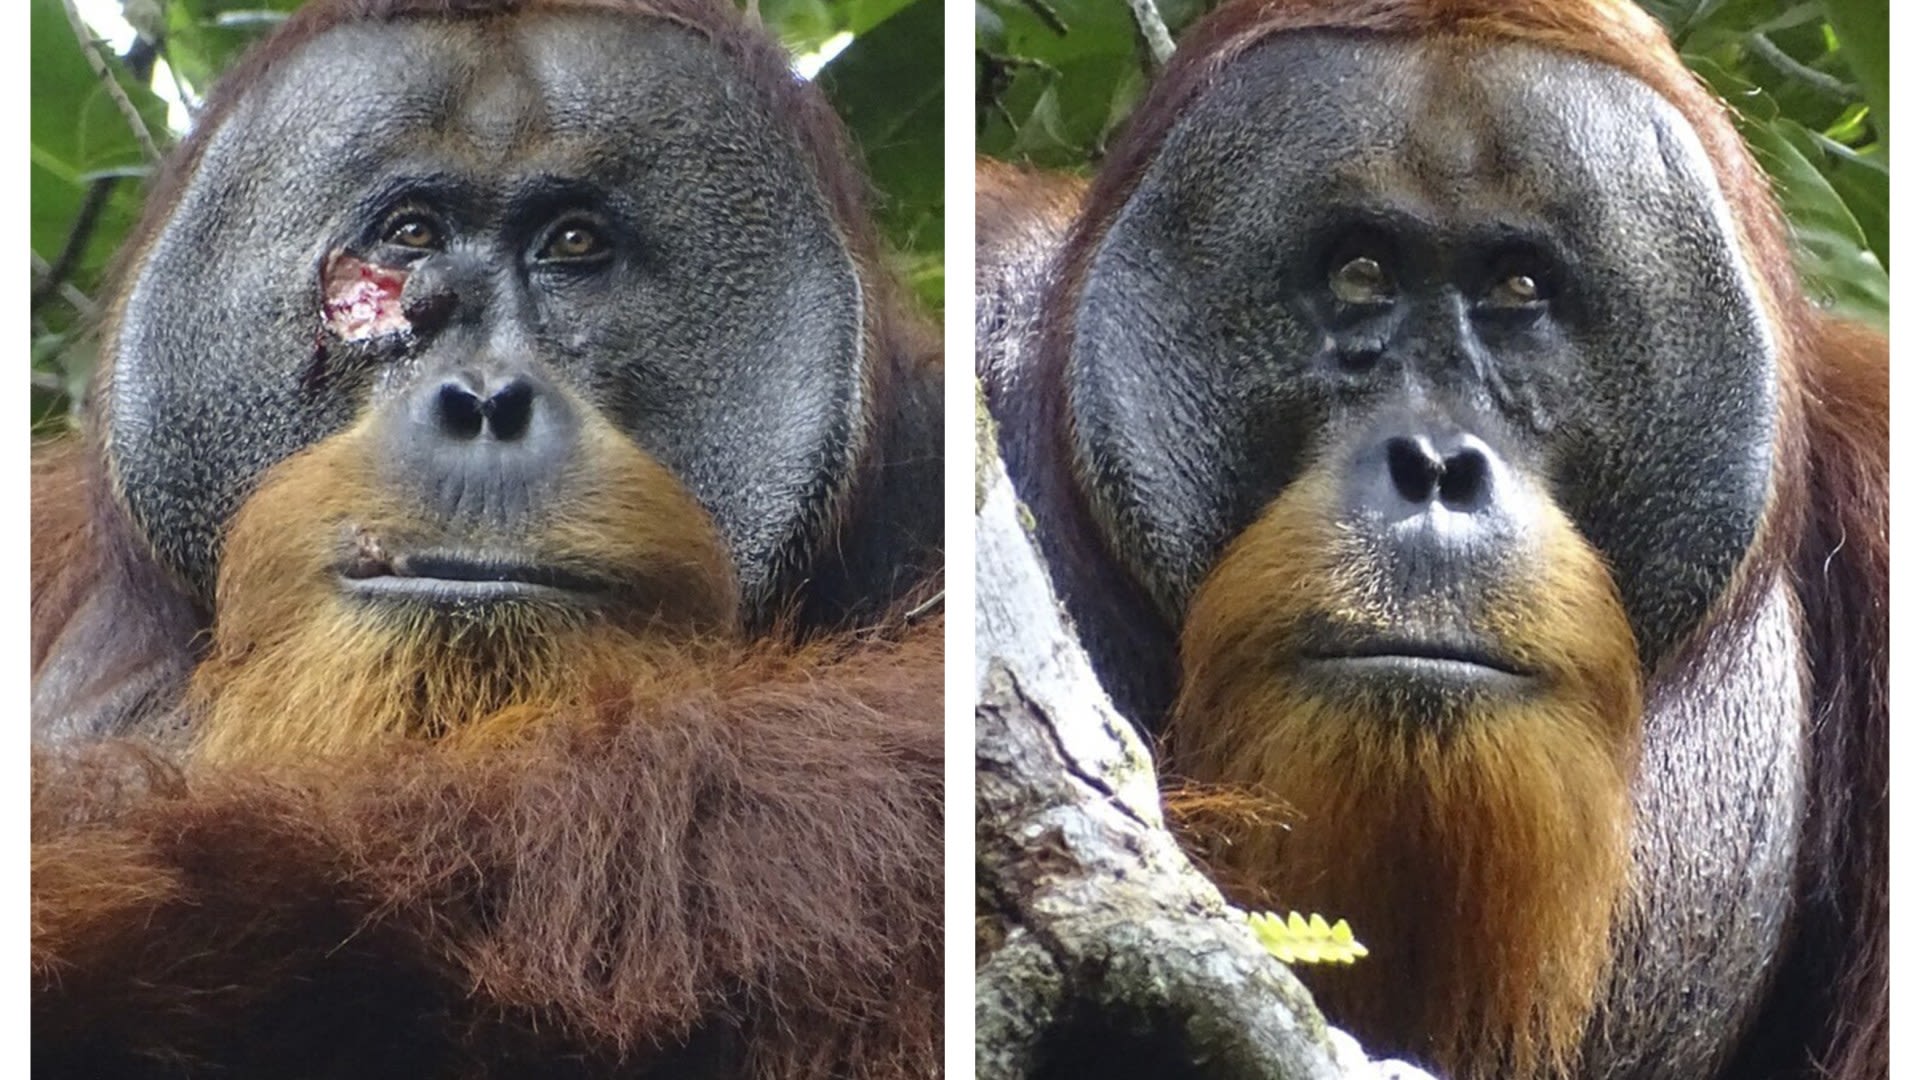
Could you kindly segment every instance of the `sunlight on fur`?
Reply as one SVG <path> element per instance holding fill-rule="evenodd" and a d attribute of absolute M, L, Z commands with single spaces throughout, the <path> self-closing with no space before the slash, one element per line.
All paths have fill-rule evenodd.
<path fill-rule="evenodd" d="M 1502 1064 L 1459 1076 L 1556 1076 L 1574 1054 L 1606 971 L 1608 930 L 1629 889 L 1629 790 L 1639 736 L 1640 678 L 1632 634 L 1604 564 L 1548 501 L 1540 497 L 1535 556 L 1499 595 L 1484 595 L 1476 624 L 1540 679 L 1526 698 L 1453 701 L 1437 716 L 1389 693 L 1328 696 L 1293 678 L 1299 628 L 1307 617 L 1378 628 L 1406 615 L 1385 599 L 1381 571 L 1366 544 L 1335 523 L 1329 479 L 1317 471 L 1292 485 L 1229 549 L 1194 597 L 1183 638 L 1184 687 L 1168 737 L 1173 771 L 1186 780 L 1237 789 L 1288 808 L 1286 826 L 1227 816 L 1194 824 L 1225 880 L 1255 885 L 1259 901 L 1346 917 L 1375 955 L 1351 969 L 1302 972 L 1334 1019 L 1366 1039 L 1393 1038 L 1452 1071 L 1477 1061 Z"/>

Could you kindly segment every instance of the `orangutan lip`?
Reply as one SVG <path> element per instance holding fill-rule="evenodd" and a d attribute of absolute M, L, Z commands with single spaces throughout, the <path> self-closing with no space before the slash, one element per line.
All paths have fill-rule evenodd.
<path fill-rule="evenodd" d="M 1468 644 L 1407 639 L 1378 639 L 1334 648 L 1310 650 L 1304 654 L 1308 661 L 1323 664 L 1335 664 L 1351 670 L 1376 670 L 1447 676 L 1495 675 L 1526 679 L 1533 676 L 1511 661 L 1482 648 Z"/>
<path fill-rule="evenodd" d="M 601 581 L 554 567 L 526 562 L 443 553 L 415 553 L 388 559 L 357 559 L 339 569 L 341 578 L 352 591 L 367 595 L 429 600 L 468 601 L 567 596 L 600 592 L 606 587 Z"/>

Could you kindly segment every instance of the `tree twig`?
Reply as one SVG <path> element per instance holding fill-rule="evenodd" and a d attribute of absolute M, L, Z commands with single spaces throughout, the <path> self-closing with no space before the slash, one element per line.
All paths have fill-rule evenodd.
<path fill-rule="evenodd" d="M 1748 36 L 1745 43 L 1752 54 L 1782 74 L 1832 102 L 1844 105 L 1854 100 L 1857 88 L 1849 86 L 1842 80 L 1803 64 L 1781 49 L 1764 34 L 1755 33 Z"/>
<path fill-rule="evenodd" d="M 100 176 L 91 182 L 62 249 L 50 264 L 35 263 L 36 281 L 30 295 L 30 313 L 37 312 L 57 291 L 84 314 L 91 314 L 93 303 L 80 290 L 71 288 L 69 282 L 83 257 L 103 211 L 119 179 L 115 176 Z M 150 80 L 159 51 L 159 43 L 141 36 L 135 40 L 122 60 L 129 73 L 142 82 Z M 103 63 L 82 23 L 75 22 L 74 27 L 84 52 L 98 74 Z M 151 149 L 151 141 L 135 112 L 133 120 L 136 136 L 145 139 L 144 145 Z M 105 80 L 112 93 L 119 93 L 121 88 L 109 72 Z M 71 0 L 65 0 L 70 20 L 78 19 Z"/>
<path fill-rule="evenodd" d="M 168 71 L 176 96 L 187 115 L 190 123 L 197 120 L 200 111 L 205 102 L 192 92 L 174 64 L 169 60 Z"/>
<path fill-rule="evenodd" d="M 944 603 L 945 594 L 943 588 L 927 599 L 918 604 L 906 612 L 903 617 L 903 621 L 910 623 L 918 620 L 940 609 Z"/>
<path fill-rule="evenodd" d="M 1176 50 L 1169 31 L 1153 0 L 1127 0 L 1130 9 L 1146 53 L 1149 75 L 1157 75 Z"/>
<path fill-rule="evenodd" d="M 34 301 L 30 314 L 35 313 L 40 305 L 43 288 L 50 295 L 56 289 L 61 297 L 85 320 L 92 320 L 97 312 L 97 306 L 88 295 L 67 281 L 54 279 L 53 275 L 54 267 L 36 253 L 32 253 L 32 266 L 36 282 L 33 292 Z"/>
<path fill-rule="evenodd" d="M 74 0 L 62 0 L 63 7 L 88 64 L 132 130 L 149 164 L 157 166 L 163 157 L 143 118 L 115 77 L 98 46 L 98 41 L 79 13 Z"/>
<path fill-rule="evenodd" d="M 1038 18 L 1057 36 L 1065 36 L 1069 31 L 1069 27 L 1062 16 L 1045 0 L 1021 0 L 1022 5 Z"/>
<path fill-rule="evenodd" d="M 37 313 L 47 301 L 67 287 L 74 270 L 78 267 L 118 178 L 107 175 L 91 181 L 61 251 L 49 264 L 36 257 L 36 280 L 30 295 L 30 313 Z"/>

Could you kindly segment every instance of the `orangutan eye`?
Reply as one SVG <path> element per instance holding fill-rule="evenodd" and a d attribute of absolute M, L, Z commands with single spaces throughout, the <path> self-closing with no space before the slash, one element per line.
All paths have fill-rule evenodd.
<path fill-rule="evenodd" d="M 1370 256 L 1361 255 L 1345 260 L 1330 274 L 1329 287 L 1335 297 L 1344 303 L 1355 305 L 1378 304 L 1391 298 L 1393 294 L 1393 282 L 1385 269 L 1378 260 Z"/>
<path fill-rule="evenodd" d="M 1522 251 L 1509 253 L 1495 261 L 1480 302 L 1485 307 L 1496 311 L 1521 312 L 1542 310 L 1556 295 L 1555 279 L 1548 264 L 1532 252 Z"/>
<path fill-rule="evenodd" d="M 601 257 L 609 253 L 610 249 L 597 228 L 591 224 L 583 222 L 574 222 L 563 225 L 555 230 L 541 249 L 538 258 L 549 261 L 584 261 Z"/>
<path fill-rule="evenodd" d="M 427 215 L 419 213 L 406 213 L 395 218 L 388 224 L 385 235 L 386 242 L 414 249 L 429 250 L 440 248 L 442 239 L 438 225 Z"/>
<path fill-rule="evenodd" d="M 1545 297 L 1539 281 L 1530 274 L 1514 273 L 1499 280 L 1490 291 L 1487 298 L 1488 302 L 1502 307 L 1519 307 L 1534 304 Z"/>

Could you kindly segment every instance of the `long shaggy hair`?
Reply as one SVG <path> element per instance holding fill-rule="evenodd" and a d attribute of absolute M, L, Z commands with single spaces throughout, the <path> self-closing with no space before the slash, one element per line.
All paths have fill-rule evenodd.
<path fill-rule="evenodd" d="M 1630 784 L 1640 736 L 1640 676 L 1633 636 L 1605 565 L 1547 501 L 1535 498 L 1547 517 L 1538 560 L 1482 598 L 1482 625 L 1539 686 L 1525 697 L 1418 702 L 1392 690 L 1336 692 L 1301 676 L 1303 626 L 1316 621 L 1379 630 L 1404 622 L 1406 602 L 1391 599 L 1373 550 L 1336 522 L 1330 476 L 1312 471 L 1291 486 L 1233 543 L 1195 595 L 1183 633 L 1184 679 L 1167 738 L 1170 768 L 1183 778 L 1245 790 L 1285 808 L 1283 825 L 1227 821 L 1209 831 L 1210 859 L 1231 878 L 1253 881 L 1286 905 L 1349 917 L 1374 955 L 1356 969 L 1303 972 L 1340 1021 L 1365 1039 L 1418 1031 L 1424 1054 L 1458 1076 L 1534 1075 L 1566 1064 L 1577 1049 L 1607 968 L 1610 926 L 1629 885 Z"/>
<path fill-rule="evenodd" d="M 32 805 L 34 1064 L 39 1075 L 163 1075 L 206 1065 L 209 1075 L 923 1077 L 938 1072 L 942 851 L 941 625 L 936 619 L 894 641 L 842 639 L 801 648 L 745 644 L 685 666 L 653 661 L 654 671 L 491 741 L 380 738 L 335 757 L 183 769 L 125 741 L 36 754 Z"/>

